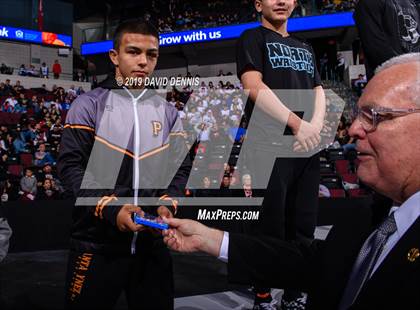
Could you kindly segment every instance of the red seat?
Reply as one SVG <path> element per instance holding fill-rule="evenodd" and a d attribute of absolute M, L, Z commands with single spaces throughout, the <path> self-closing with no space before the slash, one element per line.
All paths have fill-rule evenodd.
<path fill-rule="evenodd" d="M 22 176 L 22 172 L 23 168 L 22 165 L 19 165 L 13 164 L 8 166 L 8 171 L 11 175 L 19 177 Z"/>
<path fill-rule="evenodd" d="M 330 193 L 332 198 L 339 198 L 347 196 L 345 195 L 345 191 L 342 189 L 329 189 Z"/>
<path fill-rule="evenodd" d="M 3 104 L 7 98 L 11 97 L 9 96 L 0 96 L 0 105 L 4 105 Z"/>
<path fill-rule="evenodd" d="M 223 169 L 223 164 L 221 163 L 211 163 L 208 165 L 208 169 L 211 170 L 219 170 Z"/>
<path fill-rule="evenodd" d="M 30 117 L 34 115 L 35 113 L 34 109 L 33 108 L 29 108 L 28 110 L 27 108 L 27 116 Z"/>
<path fill-rule="evenodd" d="M 342 174 L 341 176 L 343 181 L 354 184 L 357 184 L 358 182 L 358 178 L 356 174 L 350 174 L 346 173 L 348 174 Z"/>
<path fill-rule="evenodd" d="M 348 174 L 349 170 L 349 161 L 347 160 L 336 160 L 335 163 L 336 172 L 342 175 L 347 174 Z"/>
<path fill-rule="evenodd" d="M 349 194 L 349 197 L 359 197 L 367 195 L 366 191 L 362 189 L 351 189 L 346 192 Z"/>
<path fill-rule="evenodd" d="M 64 110 L 62 110 L 61 113 L 61 122 L 64 123 L 65 123 L 66 118 L 67 114 L 68 111 Z"/>
<path fill-rule="evenodd" d="M 20 154 L 20 161 L 24 168 L 29 167 L 33 165 L 33 158 L 32 154 L 22 153 L 24 154 Z"/>
<path fill-rule="evenodd" d="M 48 95 L 44 95 L 45 102 L 46 101 L 53 101 L 55 100 L 54 95 L 50 94 L 46 94 Z"/>

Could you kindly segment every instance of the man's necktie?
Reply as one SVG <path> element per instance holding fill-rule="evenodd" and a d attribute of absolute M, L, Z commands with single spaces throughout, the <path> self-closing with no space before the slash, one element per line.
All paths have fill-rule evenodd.
<path fill-rule="evenodd" d="M 362 247 L 357 258 L 342 298 L 339 309 L 344 310 L 348 309 L 353 304 L 364 284 L 368 278 L 374 266 L 384 247 L 389 236 L 397 230 L 394 214 L 392 213 L 369 237 L 365 242 Z"/>

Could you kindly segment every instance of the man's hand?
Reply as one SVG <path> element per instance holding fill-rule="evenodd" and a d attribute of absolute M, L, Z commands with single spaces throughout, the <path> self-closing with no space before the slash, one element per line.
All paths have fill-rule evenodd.
<path fill-rule="evenodd" d="M 116 223 L 119 230 L 123 232 L 128 232 L 130 231 L 135 232 L 140 231 L 145 229 L 144 225 L 139 225 L 135 223 L 134 224 L 133 217 L 132 218 L 133 213 L 137 213 L 138 215 L 143 216 L 144 214 L 140 207 L 134 205 L 126 204 L 120 209 L 120 210 L 118 214 L 117 215 Z"/>
<path fill-rule="evenodd" d="M 316 148 L 319 144 L 321 140 L 320 133 L 322 128 L 314 124 L 301 120 L 300 124 L 298 129 L 296 131 L 296 127 L 291 129 L 293 132 L 297 141 L 293 144 L 293 150 L 296 152 L 301 152 L 305 151 L 308 152 Z"/>
<path fill-rule="evenodd" d="M 191 252 L 202 251 L 217 257 L 219 254 L 221 245 L 223 238 L 223 231 L 212 229 L 196 221 L 185 219 L 179 219 L 171 218 L 173 219 L 164 218 L 164 220 L 171 228 L 167 230 L 163 231 L 164 241 L 168 246 L 170 248 L 176 251 L 183 252 Z"/>

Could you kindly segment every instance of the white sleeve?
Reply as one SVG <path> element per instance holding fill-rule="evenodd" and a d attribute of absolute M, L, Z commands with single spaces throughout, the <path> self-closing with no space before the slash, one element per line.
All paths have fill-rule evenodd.
<path fill-rule="evenodd" d="M 228 262 L 228 257 L 229 239 L 229 232 L 226 232 L 225 230 L 223 237 L 223 238 L 220 249 L 218 259 L 226 263 Z"/>

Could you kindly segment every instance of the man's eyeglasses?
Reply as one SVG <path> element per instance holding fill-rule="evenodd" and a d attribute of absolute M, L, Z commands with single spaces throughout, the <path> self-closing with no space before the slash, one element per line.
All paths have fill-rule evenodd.
<path fill-rule="evenodd" d="M 360 122 L 363 128 L 367 132 L 371 132 L 375 131 L 379 123 L 383 121 L 392 119 L 396 117 L 406 116 L 406 115 L 414 113 L 420 113 L 420 108 L 406 108 L 396 109 L 381 107 L 361 107 L 363 108 L 358 108 L 355 114 L 355 118 Z"/>

